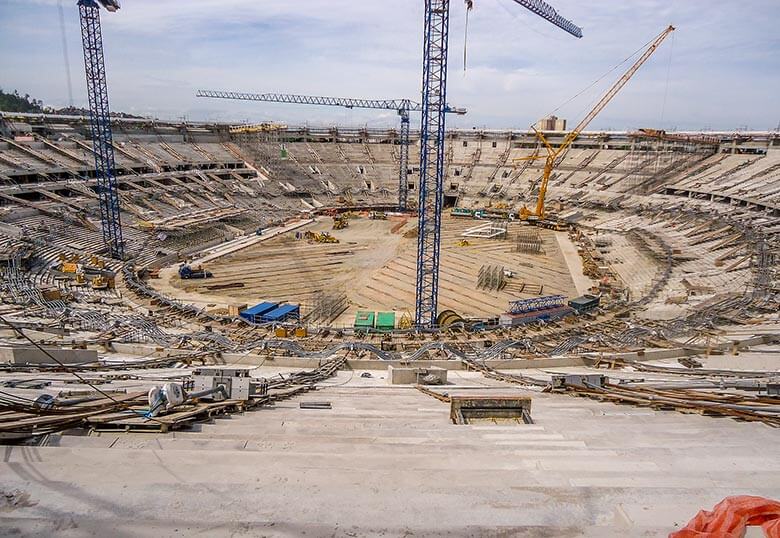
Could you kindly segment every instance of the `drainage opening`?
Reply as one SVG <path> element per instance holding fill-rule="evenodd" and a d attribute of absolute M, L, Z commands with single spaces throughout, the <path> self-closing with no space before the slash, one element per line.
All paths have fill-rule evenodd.
<path fill-rule="evenodd" d="M 506 396 L 483 397 L 479 396 L 451 396 L 451 412 L 450 417 L 454 424 L 475 424 L 479 423 L 512 424 L 534 424 L 531 415 L 531 397 Z"/>

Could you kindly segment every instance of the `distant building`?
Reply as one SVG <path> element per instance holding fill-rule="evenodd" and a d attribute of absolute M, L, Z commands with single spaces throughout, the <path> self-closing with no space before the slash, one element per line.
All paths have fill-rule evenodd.
<path fill-rule="evenodd" d="M 542 131 L 566 131 L 566 120 L 557 117 L 557 116 L 552 115 L 538 121 L 535 126 L 536 129 Z"/>

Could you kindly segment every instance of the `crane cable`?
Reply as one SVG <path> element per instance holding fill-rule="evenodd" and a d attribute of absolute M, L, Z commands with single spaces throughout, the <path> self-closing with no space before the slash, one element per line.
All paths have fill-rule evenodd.
<path fill-rule="evenodd" d="M 464 38 L 463 61 L 463 70 L 465 75 L 467 63 L 467 49 L 468 29 L 469 13 L 473 8 L 473 0 L 463 0 L 466 6 L 465 15 Z"/>
<path fill-rule="evenodd" d="M 69 59 L 64 13 L 62 0 L 58 0 L 58 11 L 64 60 L 64 64 L 66 75 L 69 102 L 68 103 L 70 107 L 74 106 L 73 92 L 71 76 L 71 71 Z"/>
<path fill-rule="evenodd" d="M 98 393 L 128 411 L 152 421 L 162 423 L 162 422 L 152 417 L 149 417 L 142 413 L 133 409 L 130 405 L 125 402 L 120 401 L 101 389 L 79 374 L 75 369 L 68 366 L 58 359 L 29 336 L 21 329 L 2 316 L 0 316 L 0 322 L 9 328 L 17 334 L 26 340 L 41 352 L 67 372 L 75 377 L 84 384 L 89 386 Z"/>
<path fill-rule="evenodd" d="M 555 114 L 557 112 L 562 108 L 570 103 L 595 86 L 612 73 L 648 47 L 652 42 L 656 40 L 658 36 L 655 36 L 624 59 L 614 66 L 593 82 L 543 117 L 548 117 Z"/>
<path fill-rule="evenodd" d="M 674 50 L 675 36 L 676 35 L 672 34 L 672 40 L 669 55 L 667 68 L 666 81 L 664 92 L 663 101 L 661 111 L 660 123 L 659 128 L 664 128 L 663 124 L 664 120 L 667 101 L 668 92 L 670 83 L 670 75 Z"/>

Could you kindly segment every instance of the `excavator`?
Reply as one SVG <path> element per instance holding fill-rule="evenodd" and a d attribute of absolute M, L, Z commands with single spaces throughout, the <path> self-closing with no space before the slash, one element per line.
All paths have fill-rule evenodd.
<path fill-rule="evenodd" d="M 536 154 L 526 157 L 512 159 L 515 166 L 518 162 L 540 159 L 546 159 L 540 184 L 537 202 L 535 209 L 531 209 L 525 206 L 520 209 L 518 216 L 519 220 L 549 225 L 546 221 L 545 200 L 549 180 L 552 173 L 561 160 L 563 155 L 574 141 L 589 124 L 606 106 L 636 72 L 649 58 L 675 28 L 670 25 L 653 40 L 649 46 L 639 58 L 607 92 L 573 130 L 567 134 L 559 146 L 555 148 L 551 145 L 541 131 L 534 128 L 535 134 L 546 150 L 547 154 Z"/>

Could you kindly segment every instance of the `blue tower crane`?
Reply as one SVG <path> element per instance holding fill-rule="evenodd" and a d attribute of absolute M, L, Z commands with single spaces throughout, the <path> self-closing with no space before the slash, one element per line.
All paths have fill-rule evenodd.
<path fill-rule="evenodd" d="M 91 131 L 96 168 L 97 192 L 99 200 L 103 240 L 109 256 L 116 259 L 124 259 L 124 245 L 122 235 L 120 208 L 115 172 L 115 164 L 105 66 L 100 19 L 100 5 L 110 12 L 116 12 L 120 7 L 119 2 L 115 0 L 92 0 L 78 0 L 90 114 Z"/>
<path fill-rule="evenodd" d="M 206 90 L 198 90 L 196 96 L 201 97 L 254 101 L 342 107 L 350 109 L 356 108 L 396 110 L 401 119 L 401 124 L 399 136 L 400 151 L 399 164 L 399 200 L 398 205 L 399 211 L 407 211 L 408 189 L 408 161 L 410 128 L 410 112 L 423 110 L 422 104 L 405 99 L 374 100 L 272 93 L 259 94 Z M 466 114 L 466 110 L 462 108 L 451 107 L 445 104 L 444 113 Z"/>
<path fill-rule="evenodd" d="M 437 314 L 441 219 L 443 200 L 445 121 L 448 37 L 450 0 L 425 0 L 425 12 L 422 91 L 422 110 L 420 162 L 420 183 L 418 193 L 418 243 L 415 320 L 418 327 L 431 327 L 435 325 Z M 559 15 L 551 6 L 540 0 L 514 0 L 519 4 L 578 38 L 583 36 L 579 27 Z M 468 9 L 472 7 L 473 0 L 465 0 Z"/>

